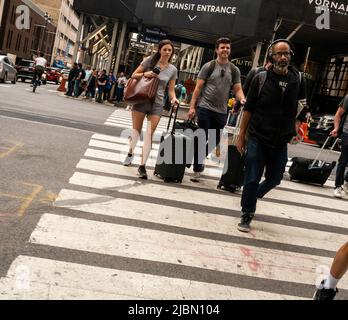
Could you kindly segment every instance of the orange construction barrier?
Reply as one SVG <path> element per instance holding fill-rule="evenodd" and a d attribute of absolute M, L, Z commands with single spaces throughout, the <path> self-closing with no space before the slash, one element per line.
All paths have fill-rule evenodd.
<path fill-rule="evenodd" d="M 61 92 L 66 92 L 66 79 L 67 78 L 63 77 L 62 78 L 60 85 L 57 90 Z"/>
<path fill-rule="evenodd" d="M 317 144 L 316 141 L 310 140 L 308 134 L 309 136 L 309 128 L 308 123 L 302 123 L 301 127 L 302 127 L 304 133 L 304 137 L 303 142 L 310 144 Z"/>

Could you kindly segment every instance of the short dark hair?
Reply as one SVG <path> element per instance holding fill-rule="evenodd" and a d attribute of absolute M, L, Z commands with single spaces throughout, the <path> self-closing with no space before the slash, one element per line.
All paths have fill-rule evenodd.
<path fill-rule="evenodd" d="M 221 43 L 222 44 L 231 44 L 231 40 L 227 37 L 223 37 L 219 38 L 216 42 L 216 49 L 218 49 Z"/>
<path fill-rule="evenodd" d="M 82 67 L 82 63 L 78 63 L 78 65 L 81 69 Z"/>
<path fill-rule="evenodd" d="M 40 57 L 44 57 L 44 53 L 42 51 L 39 55 Z"/>

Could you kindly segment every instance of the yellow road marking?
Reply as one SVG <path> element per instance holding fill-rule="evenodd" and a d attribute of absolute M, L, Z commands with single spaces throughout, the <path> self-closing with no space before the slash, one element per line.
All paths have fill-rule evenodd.
<path fill-rule="evenodd" d="M 14 146 L 6 151 L 5 152 L 1 152 L 0 154 L 0 158 L 4 158 L 12 154 L 18 150 L 19 149 L 23 147 L 24 145 L 23 143 L 19 143 L 8 141 L 14 144 Z"/>
<path fill-rule="evenodd" d="M 7 198 L 20 199 L 24 200 L 22 199 L 26 199 L 26 197 L 14 195 L 12 194 L 0 193 L 0 196 L 6 197 Z"/>
<path fill-rule="evenodd" d="M 31 204 L 40 192 L 42 191 L 43 187 L 43 186 L 33 184 L 29 184 L 25 183 L 23 184 L 29 186 L 33 187 L 33 192 L 29 196 L 25 198 L 25 200 L 21 206 L 18 212 L 19 216 L 22 217 L 24 216 L 26 211 Z"/>

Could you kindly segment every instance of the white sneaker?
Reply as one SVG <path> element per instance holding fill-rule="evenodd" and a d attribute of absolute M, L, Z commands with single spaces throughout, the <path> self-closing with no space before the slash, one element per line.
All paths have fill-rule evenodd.
<path fill-rule="evenodd" d="M 191 179 L 192 182 L 199 183 L 201 178 L 201 173 L 197 172 L 194 172 L 193 177 Z"/>
<path fill-rule="evenodd" d="M 343 190 L 348 196 L 348 182 L 346 182 L 343 186 Z"/>
<path fill-rule="evenodd" d="M 129 153 L 123 163 L 124 166 L 131 166 L 132 163 L 134 159 L 134 155 L 129 155 Z"/>
<path fill-rule="evenodd" d="M 342 191 L 343 191 L 342 187 L 337 187 L 334 191 L 334 196 L 337 198 L 342 198 Z"/>

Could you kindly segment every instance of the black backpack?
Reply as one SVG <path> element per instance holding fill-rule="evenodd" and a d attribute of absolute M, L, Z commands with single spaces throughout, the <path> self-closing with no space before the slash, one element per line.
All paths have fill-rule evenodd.
<path fill-rule="evenodd" d="M 175 88 L 175 94 L 177 99 L 180 99 L 182 94 L 183 85 L 182 84 L 178 84 Z"/>
<path fill-rule="evenodd" d="M 346 119 L 347 119 L 347 116 L 348 110 L 345 110 L 344 114 L 342 116 L 339 128 L 338 133 L 339 136 L 343 134 L 343 131 Z M 348 100 L 348 95 L 347 97 L 343 99 L 339 105 L 339 106 L 343 108 L 344 104 L 344 100 L 347 98 Z"/>

